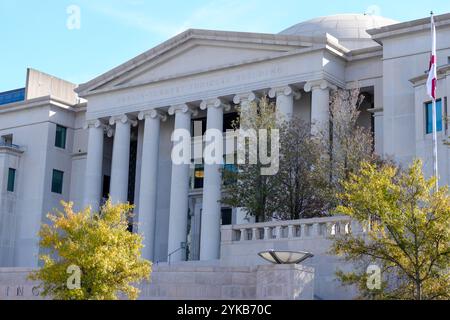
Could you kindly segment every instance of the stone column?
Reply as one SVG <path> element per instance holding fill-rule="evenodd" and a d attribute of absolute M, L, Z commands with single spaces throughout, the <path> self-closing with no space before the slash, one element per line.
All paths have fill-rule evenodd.
<path fill-rule="evenodd" d="M 311 119 L 312 125 L 311 129 L 313 134 L 318 134 L 323 133 L 328 139 L 329 135 L 330 109 L 330 89 L 335 89 L 335 87 L 324 80 L 318 81 L 313 81 L 306 84 L 304 88 L 305 92 L 312 92 L 311 113 Z"/>
<path fill-rule="evenodd" d="M 88 121 L 85 127 L 88 131 L 88 146 L 86 163 L 84 187 L 84 207 L 91 206 L 93 211 L 99 211 L 102 188 L 102 178 L 104 137 L 104 125 L 98 120 L 94 120 L 92 121 Z"/>
<path fill-rule="evenodd" d="M 186 243 L 187 237 L 188 199 L 189 191 L 190 169 L 190 164 L 187 163 L 179 164 L 174 163 L 172 158 L 172 171 L 171 182 L 170 205 L 169 227 L 168 244 L 168 255 L 171 255 L 171 262 L 185 261 L 185 250 L 181 249 L 181 244 Z M 191 123 L 192 114 L 196 113 L 187 104 L 172 106 L 169 110 L 169 115 L 175 115 L 175 130 L 183 130 L 190 135 Z M 191 148 L 191 140 L 184 143 Z"/>
<path fill-rule="evenodd" d="M 160 122 L 167 120 L 165 115 L 156 110 L 142 112 L 138 115 L 139 120 L 145 120 L 142 153 L 139 203 L 138 226 L 138 232 L 144 236 L 144 242 L 143 257 L 152 261 L 154 260 L 154 250 L 155 228 L 157 201 L 157 189 L 159 156 L 160 134 Z"/>
<path fill-rule="evenodd" d="M 283 121 L 288 121 L 292 120 L 294 109 L 294 98 L 298 100 L 301 98 L 301 93 L 295 92 L 291 86 L 285 86 L 283 87 L 272 88 L 269 92 L 269 98 L 276 98 L 277 109 L 281 116 Z"/>
<path fill-rule="evenodd" d="M 223 165 L 223 119 L 224 109 L 230 108 L 219 99 L 214 99 L 201 102 L 201 110 L 207 110 L 207 127 L 205 153 L 205 176 L 204 183 L 201 233 L 200 260 L 212 260 L 219 259 L 220 253 L 220 233 L 221 211 L 221 194 L 222 178 L 221 169 Z M 214 149 L 215 159 L 206 159 L 208 151 Z M 216 132 L 211 131 L 216 129 Z"/>
<path fill-rule="evenodd" d="M 111 126 L 115 125 L 115 133 L 114 137 L 113 150 L 111 174 L 111 180 L 110 195 L 113 203 L 117 203 L 121 202 L 124 203 L 128 201 L 128 190 L 129 168 L 130 147 L 131 125 L 136 126 L 138 122 L 130 120 L 127 115 L 121 115 L 123 116 L 112 117 L 109 122 Z"/>
<path fill-rule="evenodd" d="M 248 128 L 248 121 L 247 117 L 250 116 L 249 111 L 249 106 L 253 103 L 257 101 L 257 97 L 256 96 L 253 92 L 248 92 L 250 93 L 245 93 L 239 94 L 234 97 L 233 102 L 238 105 L 240 105 L 241 112 L 240 119 L 240 129 L 244 129 Z"/>

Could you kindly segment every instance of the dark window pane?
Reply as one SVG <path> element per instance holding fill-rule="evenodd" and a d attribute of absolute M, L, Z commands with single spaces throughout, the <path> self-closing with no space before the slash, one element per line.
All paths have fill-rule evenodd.
<path fill-rule="evenodd" d="M 432 102 L 430 102 L 425 105 L 426 109 L 426 134 L 430 134 L 433 133 L 432 108 Z M 442 100 L 437 100 L 436 103 L 437 123 L 436 121 L 437 127 L 437 132 L 441 132 L 443 130 L 443 126 L 442 105 Z"/>
<path fill-rule="evenodd" d="M 236 122 L 238 118 L 238 113 L 229 113 L 224 115 L 223 130 L 223 132 L 227 132 L 227 130 L 235 130 L 236 128 Z"/>
<path fill-rule="evenodd" d="M 65 149 L 66 145 L 66 142 L 67 128 L 57 125 L 56 130 L 55 146 L 59 148 Z"/>
<path fill-rule="evenodd" d="M 222 225 L 232 225 L 232 209 L 222 209 L 221 215 L 222 217 Z"/>
<path fill-rule="evenodd" d="M 15 190 L 15 180 L 16 170 L 11 168 L 9 168 L 8 176 L 7 191 L 10 192 L 14 192 Z"/>
<path fill-rule="evenodd" d="M 195 171 L 194 174 L 194 189 L 202 189 L 204 185 L 204 166 L 202 165 L 196 165 Z"/>
<path fill-rule="evenodd" d="M 236 175 L 238 171 L 238 169 L 236 165 L 234 164 L 225 164 L 224 167 L 224 180 L 223 182 L 225 186 L 228 186 L 236 183 L 237 182 Z"/>
<path fill-rule="evenodd" d="M 104 175 L 103 180 L 103 189 L 102 197 L 106 199 L 109 197 L 110 191 L 110 176 Z"/>
<path fill-rule="evenodd" d="M 61 171 L 57 170 L 53 170 L 52 183 L 52 188 L 51 190 L 53 193 L 62 194 L 63 188 L 63 177 L 64 173 Z"/>

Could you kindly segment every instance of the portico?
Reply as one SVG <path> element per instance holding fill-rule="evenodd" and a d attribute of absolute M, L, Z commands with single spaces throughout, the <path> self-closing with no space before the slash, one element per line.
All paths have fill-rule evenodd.
<path fill-rule="evenodd" d="M 350 80 L 339 66 L 349 62 L 348 50 L 329 34 L 319 37 L 284 34 L 275 35 L 197 30 L 189 30 L 127 63 L 79 87 L 77 92 L 89 101 L 86 116 L 88 127 L 88 148 L 86 167 L 85 203 L 97 208 L 102 194 L 102 176 L 98 174 L 110 166 L 110 194 L 114 202 L 129 200 L 130 182 L 135 181 L 136 216 L 133 221 L 136 225 L 134 229 L 145 236 L 144 256 L 154 261 L 165 261 L 178 262 L 188 259 L 189 253 L 197 252 L 194 259 L 213 260 L 220 258 L 220 230 L 223 218 L 223 210 L 231 210 L 233 222 L 243 221 L 244 217 L 234 208 L 226 208 L 221 204 L 222 190 L 221 163 L 204 163 L 197 179 L 202 179 L 202 187 L 193 190 L 191 181 L 194 164 L 172 162 L 172 146 L 180 142 L 180 131 L 193 136 L 193 122 L 203 118 L 207 129 L 224 132 L 224 117 L 238 106 L 243 109 L 265 95 L 276 102 L 278 110 L 285 120 L 300 119 L 311 124 L 313 132 L 328 131 L 330 91 L 336 88 L 347 88 Z M 130 131 L 137 126 L 138 151 L 135 159 L 141 166 L 132 180 L 130 176 Z M 110 162 L 102 157 L 103 136 L 107 131 L 112 138 L 112 158 Z M 380 84 L 376 77 L 368 77 L 363 84 L 373 92 L 379 90 Z M 203 147 L 207 149 L 214 139 L 206 135 Z M 193 192 L 199 205 L 195 209 L 190 203 Z M 241 127 L 245 127 L 245 119 L 241 119 Z M 194 161 L 193 155 L 189 155 L 189 160 Z"/>
<path fill-rule="evenodd" d="M 157 259 L 156 249 L 159 240 L 155 237 L 158 226 L 158 198 L 160 194 L 170 192 L 167 231 L 167 256 L 171 254 L 171 262 L 186 260 L 185 244 L 187 243 L 191 165 L 182 163 L 171 163 L 171 175 L 162 177 L 159 171 L 161 130 L 169 131 L 182 130 L 191 134 L 192 122 L 200 111 L 206 114 L 207 129 L 223 133 L 224 116 L 236 102 L 243 106 L 254 101 L 265 92 L 270 92 L 269 96 L 275 98 L 280 112 L 287 119 L 293 119 L 295 104 L 307 93 L 298 86 L 265 88 L 244 94 L 227 95 L 202 100 L 200 104 L 192 101 L 164 108 L 149 109 L 145 111 L 132 112 L 119 116 L 111 116 L 106 124 L 105 117 L 90 121 L 87 129 L 89 133 L 88 150 L 87 160 L 86 181 L 90 181 L 85 188 L 85 203 L 97 209 L 101 200 L 102 169 L 104 136 L 109 132 L 113 140 L 110 195 L 114 202 L 128 202 L 128 171 L 130 155 L 130 133 L 132 126 L 143 126 L 142 144 L 140 177 L 135 180 L 140 182 L 136 189 L 139 211 L 134 221 L 137 231 L 144 235 L 145 248 L 143 252 L 144 256 L 152 260 Z M 222 179 L 220 170 L 224 163 L 205 163 L 204 168 L 204 184 L 203 188 L 200 236 L 200 260 L 214 260 L 220 258 L 220 244 Z M 325 114 L 314 113 L 326 120 L 328 113 L 328 100 L 319 98 L 311 108 L 321 110 Z M 170 190 L 162 190 L 159 185 L 160 179 L 170 179 Z M 206 151 L 210 143 L 217 143 L 213 137 L 204 137 Z M 218 145 L 223 147 L 222 140 Z M 164 259 L 159 252 L 159 258 Z"/>

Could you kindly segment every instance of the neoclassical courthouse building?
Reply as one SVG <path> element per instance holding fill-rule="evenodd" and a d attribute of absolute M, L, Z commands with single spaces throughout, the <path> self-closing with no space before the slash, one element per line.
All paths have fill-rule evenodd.
<path fill-rule="evenodd" d="M 248 103 L 265 94 L 275 101 L 280 111 L 288 117 L 299 117 L 317 126 L 326 124 L 329 118 L 329 100 L 331 89 L 352 87 L 356 81 L 367 97 L 362 107 L 360 123 L 374 131 L 376 153 L 393 157 L 401 163 L 407 164 L 417 157 L 424 159 L 426 173 L 432 175 L 432 146 L 430 101 L 426 93 L 426 81 L 431 43 L 429 18 L 400 23 L 383 17 L 355 14 L 345 14 L 318 18 L 295 25 L 277 34 L 248 33 L 190 29 L 84 84 L 78 85 L 29 69 L 25 88 L 0 94 L 0 267 L 38 267 L 38 231 L 47 213 L 58 207 L 61 200 L 73 200 L 77 209 L 90 205 L 96 209 L 109 194 L 114 201 L 129 201 L 135 205 L 134 230 L 145 235 L 144 256 L 156 262 L 173 261 L 210 261 L 232 255 L 221 232 L 221 224 L 238 233 L 228 241 L 241 240 L 282 239 L 284 232 L 282 226 L 259 228 L 257 224 L 244 228 L 239 225 L 253 223 L 240 210 L 221 205 L 221 176 L 216 167 L 208 165 L 174 165 L 171 160 L 171 135 L 174 129 L 193 130 L 195 120 L 201 122 L 204 128 L 228 129 L 236 114 L 235 105 Z M 450 14 L 436 16 L 438 55 L 438 123 L 440 183 L 450 184 L 450 149 L 441 143 L 448 134 L 448 97 L 450 93 Z M 247 262 L 248 252 L 228 260 L 237 264 Z M 286 237 L 295 237 L 297 231 L 288 225 Z"/>

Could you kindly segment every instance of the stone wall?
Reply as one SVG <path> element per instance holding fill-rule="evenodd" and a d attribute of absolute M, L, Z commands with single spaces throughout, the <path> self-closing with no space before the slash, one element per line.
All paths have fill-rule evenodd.
<path fill-rule="evenodd" d="M 28 300 L 43 299 L 40 296 L 40 291 L 38 288 L 38 283 L 27 280 L 27 277 L 32 270 L 27 268 L 0 268 L 0 300 Z"/>
<path fill-rule="evenodd" d="M 138 286 L 141 290 L 140 300 L 312 300 L 314 296 L 314 269 L 297 265 L 272 265 L 252 267 L 230 267 L 185 265 L 160 265 L 154 266 L 151 281 L 142 283 Z M 8 299 L 13 300 L 22 300 L 43 299 L 39 295 L 39 290 L 36 283 L 30 282 L 26 277 L 32 269 L 0 269 L 0 300 Z"/>
<path fill-rule="evenodd" d="M 221 264 L 228 266 L 252 266 L 264 264 L 264 260 L 257 253 L 268 250 L 289 251 L 304 251 L 312 253 L 314 257 L 305 261 L 303 265 L 314 268 L 315 272 L 314 291 L 317 299 L 334 300 L 352 299 L 358 294 L 354 287 L 343 287 L 336 277 L 336 270 L 350 271 L 353 267 L 337 257 L 329 253 L 334 236 L 341 234 L 362 232 L 360 226 L 353 222 L 347 217 L 332 217 L 308 219 L 292 221 L 284 221 L 226 226 L 222 226 L 221 253 Z"/>

